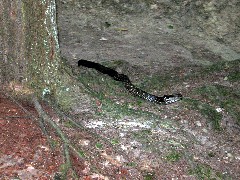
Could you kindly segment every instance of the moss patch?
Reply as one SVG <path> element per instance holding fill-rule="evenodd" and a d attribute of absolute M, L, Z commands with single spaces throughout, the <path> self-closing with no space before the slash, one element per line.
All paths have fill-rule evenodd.
<path fill-rule="evenodd" d="M 206 103 L 202 103 L 201 101 L 192 99 L 185 99 L 187 100 L 183 100 L 187 103 L 187 107 L 190 109 L 193 109 L 199 111 L 211 124 L 214 130 L 221 130 L 220 121 L 221 123 L 222 115 L 218 112 L 217 112 L 215 108 L 210 105 Z"/>
<path fill-rule="evenodd" d="M 204 86 L 200 88 L 197 89 L 197 92 L 202 96 L 206 98 L 211 101 L 211 102 L 224 109 L 235 119 L 238 124 L 240 123 L 240 103 L 239 99 L 240 97 L 240 93 L 238 90 L 232 89 L 232 88 L 220 85 L 211 85 L 209 86 Z"/>
<path fill-rule="evenodd" d="M 202 180 L 209 179 L 232 179 L 229 177 L 225 177 L 222 173 L 214 171 L 211 167 L 207 165 L 197 164 L 195 167 L 195 168 L 189 170 L 189 174 L 197 176 L 197 178 Z"/>
<path fill-rule="evenodd" d="M 173 151 L 166 156 L 166 160 L 170 162 L 175 162 L 180 160 L 181 156 L 181 154 L 175 151 Z"/>

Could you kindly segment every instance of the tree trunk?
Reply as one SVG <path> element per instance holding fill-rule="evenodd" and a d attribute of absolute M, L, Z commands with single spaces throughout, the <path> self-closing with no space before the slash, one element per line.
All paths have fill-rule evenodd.
<path fill-rule="evenodd" d="M 56 19 L 56 5 L 55 0 L 11 0 L 13 1 L 5 0 L 0 0 L 0 26 L 1 28 L 0 33 L 1 37 L 0 42 L 1 51 L 0 72 L 0 79 L 2 83 L 9 84 L 10 82 L 19 83 L 25 86 L 31 87 L 31 89 L 39 95 L 50 93 L 54 94 L 56 87 L 60 82 L 58 79 L 59 74 L 58 72 L 61 64 L 60 57 Z"/>

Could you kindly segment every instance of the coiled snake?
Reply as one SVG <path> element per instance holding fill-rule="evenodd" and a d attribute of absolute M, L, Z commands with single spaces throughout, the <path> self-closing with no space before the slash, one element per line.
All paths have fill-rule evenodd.
<path fill-rule="evenodd" d="M 78 61 L 78 66 L 84 66 L 84 67 L 96 69 L 98 71 L 104 74 L 106 74 L 113 78 L 113 79 L 117 81 L 121 81 L 124 85 L 128 92 L 130 92 L 132 95 L 137 96 L 146 100 L 152 102 L 159 104 L 170 104 L 178 101 L 182 99 L 182 95 L 180 94 L 174 94 L 170 95 L 158 96 L 148 93 L 138 88 L 133 85 L 128 77 L 129 76 L 123 75 L 125 74 L 120 74 L 116 71 L 110 68 L 104 66 L 98 63 L 93 62 L 81 59 L 81 60 Z"/>

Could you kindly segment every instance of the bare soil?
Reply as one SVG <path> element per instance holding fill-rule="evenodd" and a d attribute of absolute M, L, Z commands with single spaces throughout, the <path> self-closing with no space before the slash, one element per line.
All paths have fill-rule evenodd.
<path fill-rule="evenodd" d="M 221 26 L 216 22 L 216 27 L 224 29 L 215 32 L 213 27 L 204 29 L 208 22 L 199 21 L 198 26 L 196 21 L 197 17 L 191 17 L 187 12 L 179 18 L 179 12 L 168 14 L 164 6 L 154 3 L 151 10 L 138 13 L 119 12 L 116 8 L 109 8 L 91 5 L 77 2 L 73 5 L 69 3 L 60 4 L 60 10 L 58 14 L 59 20 L 60 43 L 62 54 L 77 72 L 81 83 L 85 85 L 85 91 L 78 92 L 74 86 L 69 93 L 78 93 L 82 97 L 81 101 L 71 104 L 71 114 L 75 116 L 78 122 L 90 129 L 114 144 L 115 148 L 124 154 L 122 163 L 129 168 L 129 163 L 140 172 L 141 177 L 133 177 L 129 179 L 240 179 L 239 114 L 240 103 L 233 99 L 239 98 L 239 63 L 240 55 L 237 43 L 234 39 L 239 37 L 239 33 L 229 35 L 227 39 L 219 40 L 220 34 L 226 31 L 226 26 Z M 115 82 L 110 78 L 88 69 L 75 67 L 78 59 L 85 59 L 101 63 L 129 76 L 134 84 L 154 94 L 170 94 L 174 92 L 181 92 L 184 96 L 184 101 L 167 106 L 161 106 L 149 103 L 130 96 L 121 84 Z M 205 9 L 191 9 L 201 21 L 204 15 L 195 13 L 202 11 L 209 11 Z M 221 11 L 221 13 L 212 15 L 221 17 L 227 11 Z M 200 3 L 199 8 L 213 5 Z M 187 3 L 181 7 L 189 7 Z M 192 23 L 192 28 L 186 26 Z"/>

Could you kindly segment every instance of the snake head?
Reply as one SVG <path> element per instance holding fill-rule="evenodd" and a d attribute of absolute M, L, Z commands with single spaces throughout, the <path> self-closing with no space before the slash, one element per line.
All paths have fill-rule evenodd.
<path fill-rule="evenodd" d="M 182 99 L 182 95 L 180 94 L 174 94 L 172 95 L 164 95 L 163 97 L 165 104 L 170 104 L 181 100 Z"/>

